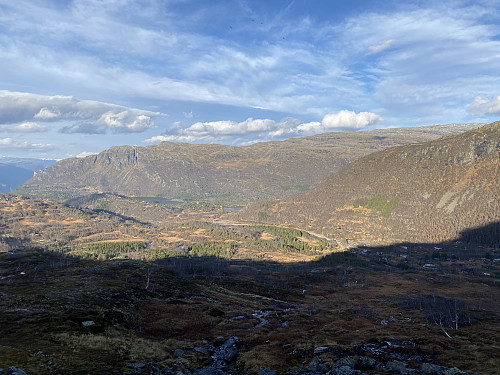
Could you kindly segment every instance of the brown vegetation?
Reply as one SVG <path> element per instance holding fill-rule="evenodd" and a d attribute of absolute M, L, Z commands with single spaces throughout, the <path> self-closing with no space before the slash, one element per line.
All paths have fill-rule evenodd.
<path fill-rule="evenodd" d="M 344 168 L 311 191 L 268 202 L 258 203 L 240 212 L 240 219 L 264 222 L 313 230 L 328 236 L 343 237 L 349 240 L 374 242 L 382 240 L 386 242 L 403 241 L 440 242 L 459 238 L 461 231 L 482 226 L 500 221 L 500 124 L 496 122 L 470 132 L 446 137 L 433 141 L 394 148 L 369 155 Z M 491 239 L 499 246 L 500 234 L 496 231 Z"/>
<path fill-rule="evenodd" d="M 39 172 L 23 186 L 15 190 L 16 194 L 62 200 L 98 193 L 108 192 L 132 196 L 164 197 L 190 201 L 211 201 L 231 204 L 266 199 L 309 189 L 349 163 L 370 153 L 391 147 L 434 139 L 446 134 L 465 131 L 480 126 L 477 124 L 456 124 L 415 128 L 390 129 L 356 132 L 329 133 L 279 142 L 265 142 L 243 147 L 236 147 L 220 145 L 199 145 L 163 142 L 159 145 L 144 147 L 131 146 L 113 147 L 94 156 L 62 160 L 56 165 Z M 128 208 L 124 207 L 123 215 L 127 215 Z"/>

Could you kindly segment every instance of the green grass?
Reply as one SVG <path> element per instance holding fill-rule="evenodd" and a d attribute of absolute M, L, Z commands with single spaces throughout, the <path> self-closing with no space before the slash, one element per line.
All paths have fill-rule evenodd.
<path fill-rule="evenodd" d="M 362 207 L 369 209 L 374 213 L 380 214 L 385 217 L 389 217 L 391 213 L 394 209 L 398 201 L 398 198 L 387 199 L 383 194 L 378 194 L 370 198 L 356 199 L 353 204 L 355 208 Z"/>

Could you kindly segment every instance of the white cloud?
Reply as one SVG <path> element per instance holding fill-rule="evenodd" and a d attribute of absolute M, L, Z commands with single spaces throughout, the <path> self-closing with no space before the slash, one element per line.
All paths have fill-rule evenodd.
<path fill-rule="evenodd" d="M 135 112 L 135 113 L 129 110 L 124 110 L 124 111 L 117 113 L 110 111 L 102 114 L 96 122 L 97 125 L 99 125 L 117 129 L 124 132 L 142 132 L 147 129 L 153 127 L 154 124 L 151 116 L 146 115 Z"/>
<path fill-rule="evenodd" d="M 252 36 L 256 30 L 248 35 L 256 39 L 250 43 L 245 40 L 230 40 L 207 31 L 204 25 L 215 24 L 211 17 L 227 17 L 227 8 L 222 12 L 205 12 L 213 5 L 205 4 L 195 17 L 202 17 L 191 24 L 193 15 L 185 14 L 181 17 L 155 2 L 146 5 L 131 1 L 121 2 L 114 7 L 96 6 L 85 1 L 73 2 L 66 7 L 50 7 L 24 0 L 16 0 L 3 20 L 9 29 L 9 36 L 0 41 L 0 70 L 4 68 L 5 76 L 17 77 L 16 84 L 34 88 L 35 83 L 62 92 L 81 93 L 86 96 L 98 95 L 124 96 L 223 104 L 245 107 L 262 108 L 293 113 L 324 113 L 324 106 L 350 96 L 359 98 L 358 88 L 337 58 L 337 54 L 321 48 L 315 48 L 309 39 L 314 30 L 312 20 L 302 18 L 291 27 L 288 19 L 284 19 L 274 26 L 291 31 L 300 24 L 304 29 L 293 33 L 293 42 L 284 42 L 280 35 L 273 38 L 274 30 L 265 31 L 267 35 Z M 316 91 L 326 85 L 331 89 L 329 96 L 316 96 Z M 50 105 L 40 116 L 58 116 Z M 231 17 L 242 17 L 236 11 Z M 46 36 L 41 42 L 38 35 Z"/>
<path fill-rule="evenodd" d="M 208 2 L 194 12 L 190 6 L 172 6 L 156 1 L 145 4 L 135 1 L 73 1 L 62 7 L 48 6 L 46 2 L 18 0 L 9 2 L 0 18 L 6 32 L 0 36 L 0 69 L 5 88 L 33 87 L 32 91 L 70 92 L 80 97 L 129 98 L 215 103 L 250 108 L 263 108 L 298 116 L 309 114 L 319 116 L 343 108 L 379 108 L 392 124 L 417 118 L 423 123 L 428 122 L 430 113 L 442 113 L 431 118 L 433 123 L 460 120 L 446 117 L 453 112 L 465 116 L 465 107 L 471 94 L 492 97 L 499 85 L 498 62 L 498 11 L 494 1 L 468 2 L 460 1 L 428 2 L 418 5 L 402 4 L 380 7 L 370 4 L 351 18 L 331 17 L 319 7 L 317 12 L 285 13 L 278 17 L 264 11 L 264 24 L 249 22 L 255 15 L 243 14 L 232 6 L 240 7 L 243 2 Z M 123 126 L 117 125 L 120 110 L 112 110 L 114 118 L 102 119 L 102 128 L 123 132 L 137 132 L 153 127 L 147 119 L 123 119 Z M 58 120 L 68 118 L 51 103 L 43 103 L 29 117 L 15 121 Z M 287 133 L 286 128 L 274 128 L 269 135 L 280 137 Z M 104 110 L 92 118 L 77 116 L 78 120 L 96 121 L 109 110 Z M 219 32 L 228 22 L 232 22 L 233 32 Z M 310 124 L 304 129 L 314 129 L 318 124 Z M 194 113 L 203 113 L 193 104 Z"/>
<path fill-rule="evenodd" d="M 47 127 L 36 122 L 32 122 L 28 121 L 29 122 L 25 122 L 15 125 L 1 125 L 0 123 L 0 132 L 25 133 L 34 133 L 45 132 L 49 130 L 48 127 Z"/>
<path fill-rule="evenodd" d="M 12 138 L 2 138 L 4 139 L 0 139 L 0 145 L 4 146 L 8 146 L 12 145 L 14 141 L 13 140 Z"/>
<path fill-rule="evenodd" d="M 298 131 L 307 134 L 318 134 L 322 132 L 324 132 L 324 128 L 321 124 L 320 122 L 308 122 L 310 123 L 305 123 L 298 126 Z"/>
<path fill-rule="evenodd" d="M 188 135 L 209 136 L 228 135 L 232 136 L 237 135 L 244 135 L 252 133 L 260 133 L 265 132 L 273 128 L 276 124 L 273 120 L 265 119 L 256 119 L 248 118 L 247 120 L 238 123 L 233 121 L 199 122 L 192 125 L 183 131 Z"/>
<path fill-rule="evenodd" d="M 89 156 L 98 154 L 95 152 L 82 152 L 75 156 L 78 158 L 83 158 Z"/>
<path fill-rule="evenodd" d="M 296 129 L 300 132 L 310 134 L 316 134 L 326 132 L 333 130 L 357 130 L 365 128 L 365 127 L 379 123 L 383 120 L 382 117 L 377 114 L 370 112 L 365 112 L 355 113 L 354 111 L 342 110 L 337 113 L 326 114 L 323 118 L 321 122 L 312 122 L 299 125 Z"/>
<path fill-rule="evenodd" d="M 282 139 L 291 137 L 317 134 L 335 130 L 356 130 L 382 122 L 382 117 L 372 112 L 366 112 L 356 113 L 352 111 L 344 110 L 335 113 L 325 115 L 322 122 L 301 123 L 297 118 L 285 118 L 277 122 L 270 119 L 257 119 L 249 118 L 243 122 L 223 121 L 196 123 L 184 129 L 174 127 L 167 134 L 151 137 L 143 142 L 150 143 L 156 143 L 164 141 L 177 142 L 221 142 L 231 140 L 235 143 L 242 144 L 248 144 L 249 140 L 245 136 L 251 135 L 255 138 L 250 143 L 275 139 Z"/>
<path fill-rule="evenodd" d="M 66 126 L 60 129 L 59 132 L 65 134 L 77 134 L 77 133 L 90 135 L 95 134 L 105 134 L 106 130 L 104 127 L 99 126 L 95 123 L 82 121 L 84 122 L 79 122 L 69 126 Z"/>
<path fill-rule="evenodd" d="M 329 114 L 325 115 L 321 123 L 322 126 L 326 129 L 344 129 L 355 130 L 365 128 L 366 126 L 376 124 L 382 121 L 382 117 L 374 113 L 370 112 L 362 112 L 357 114 L 353 111 L 343 110 L 337 113 Z"/>
<path fill-rule="evenodd" d="M 49 96 L 0 90 L 0 124 L 7 124 L 27 120 L 26 124 L 32 124 L 30 128 L 40 131 L 42 127 L 37 127 L 30 120 L 46 121 L 67 120 L 82 120 L 93 121 L 96 127 L 102 130 L 110 128 L 118 132 L 142 132 L 154 126 L 154 118 L 162 116 L 160 112 L 153 112 L 90 100 L 78 100 L 68 96 Z M 27 131 L 31 125 L 24 125 L 19 128 Z M 74 132 L 78 132 L 79 126 L 72 126 Z M 99 133 L 104 131 L 95 131 L 92 133 Z"/>
<path fill-rule="evenodd" d="M 477 96 L 473 101 L 466 109 L 471 113 L 477 115 L 489 116 L 494 115 L 500 115 L 500 96 L 496 96 L 493 100 L 490 100 L 481 96 Z"/>
<path fill-rule="evenodd" d="M 397 125 L 403 122 L 416 124 L 435 123 L 466 122 L 471 120 L 470 115 L 466 113 L 465 108 L 470 101 L 471 94 L 481 93 L 487 97 L 498 95 L 498 86 L 500 82 L 498 67 L 498 52 L 500 48 L 498 37 L 498 22 L 485 22 L 485 18 L 498 19 L 498 12 L 497 8 L 489 9 L 479 4 L 468 6 L 452 2 L 446 2 L 424 7 L 404 7 L 388 13 L 374 12 L 361 14 L 348 20 L 342 29 L 339 28 L 340 38 L 348 48 L 347 59 L 355 64 L 365 57 L 367 51 L 376 52 L 385 45 L 379 41 L 397 41 L 397 49 L 391 49 L 391 53 L 383 53 L 374 61 L 363 61 L 366 72 L 355 71 L 367 80 L 361 98 L 371 97 L 365 107 L 382 108 L 389 124 Z"/>
<path fill-rule="evenodd" d="M 166 141 L 170 142 L 191 143 L 203 141 L 209 141 L 209 142 L 214 140 L 214 138 L 206 137 L 197 137 L 190 135 L 160 135 L 158 136 L 154 136 L 148 139 L 144 140 L 145 143 L 158 143 Z"/>
<path fill-rule="evenodd" d="M 46 151 L 51 150 L 55 147 L 50 144 L 30 143 L 25 141 L 23 142 L 17 141 L 9 137 L 7 138 L 0 139 L 0 149 L 22 149 L 32 151 Z"/>
<path fill-rule="evenodd" d="M 378 45 L 373 46 L 369 46 L 368 48 L 370 52 L 370 54 L 376 54 L 381 52 L 391 47 L 395 42 L 395 40 L 394 39 L 390 39 Z"/>
<path fill-rule="evenodd" d="M 13 132 L 23 133 L 27 133 L 44 132 L 48 130 L 48 128 L 35 122 L 24 122 L 20 124 L 15 126 L 12 126 L 8 129 Z"/>
<path fill-rule="evenodd" d="M 56 119 L 61 117 L 61 113 L 60 112 L 57 108 L 51 109 L 44 107 L 45 108 L 41 108 L 39 112 L 33 116 L 36 119 L 47 120 Z"/>

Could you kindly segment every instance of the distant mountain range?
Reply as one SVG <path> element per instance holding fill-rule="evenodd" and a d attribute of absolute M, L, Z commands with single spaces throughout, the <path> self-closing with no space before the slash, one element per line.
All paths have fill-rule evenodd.
<path fill-rule="evenodd" d="M 21 185 L 34 176 L 34 172 L 55 164 L 57 160 L 47 160 L 27 158 L 0 157 L 0 193 L 8 193 L 13 189 Z"/>
<path fill-rule="evenodd" d="M 438 242 L 452 240 L 461 236 L 469 241 L 498 246 L 500 242 L 499 224 L 500 218 L 500 121 L 460 134 L 452 135 L 428 142 L 397 147 L 370 154 L 345 167 L 312 190 L 284 198 L 252 205 L 239 213 L 240 219 L 296 227 L 351 241 L 386 241 Z M 490 228 L 482 234 L 467 238 L 467 232 L 476 227 Z"/>
<path fill-rule="evenodd" d="M 481 124 L 453 124 L 447 125 L 351 132 L 330 133 L 278 142 L 269 142 L 240 147 L 217 145 L 201 145 L 165 142 L 147 147 L 129 146 L 113 147 L 98 154 L 84 158 L 73 158 L 60 161 L 55 165 L 35 174 L 33 178 L 14 192 L 30 196 L 43 197 L 63 200 L 95 193 L 114 193 L 129 196 L 156 196 L 179 200 L 204 200 L 228 203 L 243 203 L 276 197 L 310 189 L 346 165 L 370 153 L 397 146 L 436 139 L 444 135 L 458 133 L 477 128 Z"/>

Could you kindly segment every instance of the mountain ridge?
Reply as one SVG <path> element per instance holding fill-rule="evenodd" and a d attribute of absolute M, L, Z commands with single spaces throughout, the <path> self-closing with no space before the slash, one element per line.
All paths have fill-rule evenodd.
<path fill-rule="evenodd" d="M 174 143 L 164 142 L 158 145 L 146 146 L 115 146 L 96 155 L 86 157 L 61 160 L 56 165 L 36 174 L 32 179 L 14 192 L 32 196 L 67 199 L 92 193 L 110 192 L 130 196 L 159 196 L 171 199 L 192 200 L 221 200 L 227 202 L 248 202 L 276 197 L 288 193 L 306 190 L 316 185 L 340 168 L 369 153 L 398 145 L 435 139 L 445 134 L 460 132 L 480 126 L 480 124 L 453 124 L 427 127 L 386 129 L 360 132 L 327 133 L 308 137 L 261 143 L 248 146 L 239 146 Z"/>

